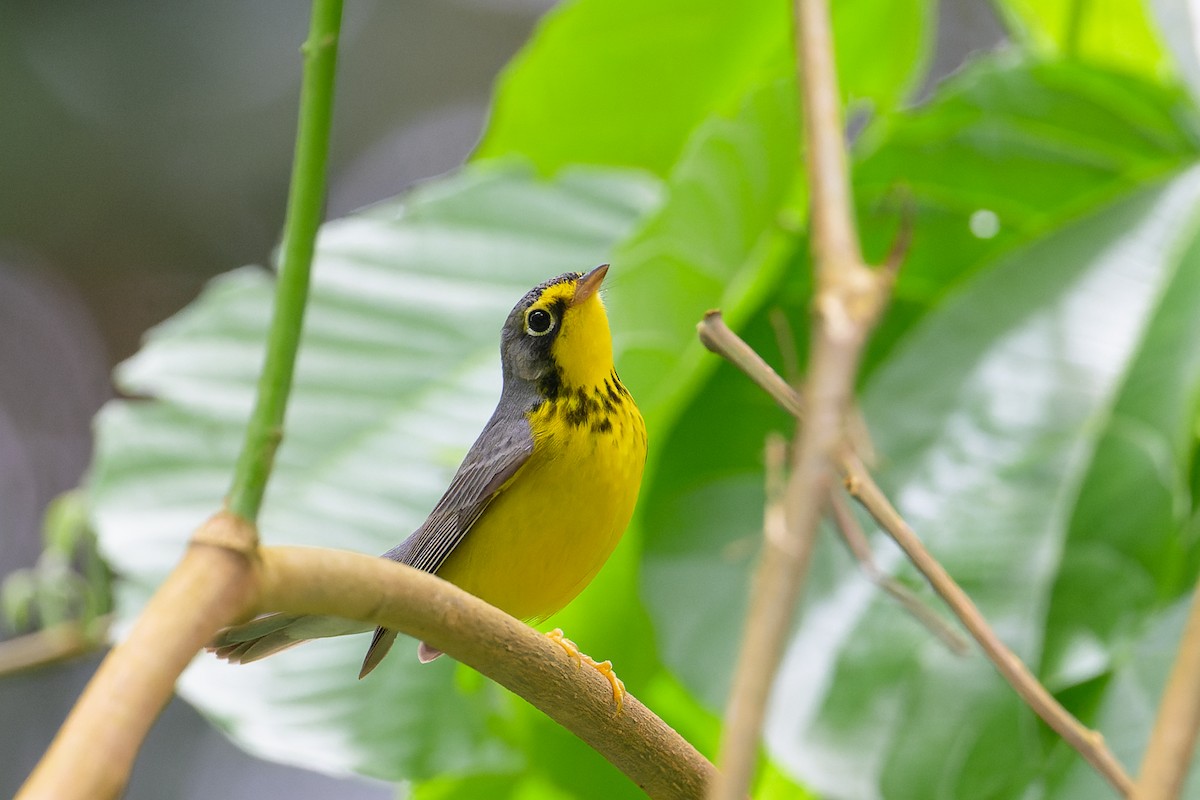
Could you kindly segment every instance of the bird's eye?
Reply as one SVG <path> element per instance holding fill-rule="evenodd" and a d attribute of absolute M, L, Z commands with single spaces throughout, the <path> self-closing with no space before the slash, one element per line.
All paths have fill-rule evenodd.
<path fill-rule="evenodd" d="M 547 334 L 554 328 L 555 322 L 554 316 L 548 311 L 544 309 L 539 308 L 530 310 L 526 315 L 526 329 L 529 334 L 536 336 L 541 336 Z"/>

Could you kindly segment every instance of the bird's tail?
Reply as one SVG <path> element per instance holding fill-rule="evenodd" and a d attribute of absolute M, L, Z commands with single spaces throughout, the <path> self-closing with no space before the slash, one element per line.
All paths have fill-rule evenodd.
<path fill-rule="evenodd" d="M 295 645 L 312 639 L 353 634 L 372 630 L 370 625 L 338 617 L 289 615 L 274 613 L 258 617 L 243 624 L 223 629 L 205 646 L 207 650 L 232 663 L 244 664 L 262 659 Z"/>

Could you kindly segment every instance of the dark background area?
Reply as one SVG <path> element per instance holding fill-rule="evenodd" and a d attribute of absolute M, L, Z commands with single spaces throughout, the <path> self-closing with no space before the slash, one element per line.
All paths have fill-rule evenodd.
<path fill-rule="evenodd" d="M 187 304 L 209 277 L 245 263 L 267 263 L 282 227 L 308 4 L 278 0 L 226 0 L 197 4 L 129 0 L 100 4 L 76 0 L 0 4 L 0 577 L 37 561 L 42 513 L 52 497 L 81 483 L 90 456 L 92 415 L 110 395 L 109 370 L 136 350 L 143 332 Z M 473 147 L 483 124 L 495 75 L 525 40 L 551 0 L 411 0 L 347 3 L 340 56 L 327 217 L 338 217 L 459 165 Z M 127 797 L 391 797 L 393 788 L 356 780 L 340 781 L 254 760 L 236 749 L 178 700 L 165 711 L 139 760 Z M 100 656 L 0 679 L 0 796 L 11 796 L 46 747 Z M 941 77 L 957 67 L 969 51 L 995 45 L 1002 33 L 984 0 L 943 3 L 932 73 Z"/>
<path fill-rule="evenodd" d="M 267 263 L 281 230 L 290 167 L 308 3 L 226 0 L 195 4 L 129 0 L 114 3 L 0 3 L 0 423 L 0 576 L 34 564 L 41 549 L 40 526 L 44 507 L 56 494 L 80 484 L 90 457 L 90 418 L 111 393 L 110 368 L 136 351 L 143 332 L 187 304 L 211 276 L 246 263 Z M 495 75 L 524 41 L 551 0 L 407 0 L 403 3 L 353 2 L 346 4 L 332 144 L 328 217 L 337 217 L 457 166 L 472 148 L 482 127 Z M 181 701 L 174 701 L 150 736 L 127 794 L 128 798 L 289 797 L 385 798 L 395 796 L 392 787 L 355 780 L 341 782 L 245 756 Z M 97 656 L 0 680 L 0 798 L 13 795 L 48 743 L 97 663 Z"/>

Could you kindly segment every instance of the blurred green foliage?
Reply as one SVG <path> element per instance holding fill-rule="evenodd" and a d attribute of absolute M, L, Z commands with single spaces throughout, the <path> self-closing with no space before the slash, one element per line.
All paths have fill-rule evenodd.
<path fill-rule="evenodd" d="M 804 354 L 810 287 L 788 3 L 574 1 L 550 14 L 498 86 L 493 119 L 474 162 L 458 174 L 324 228 L 288 429 L 261 520 L 265 539 L 385 551 L 421 521 L 485 419 L 499 388 L 496 335 L 511 303 L 544 277 L 612 260 L 607 293 L 620 369 L 647 413 L 652 449 L 638 517 L 612 562 L 578 601 L 553 620 L 594 656 L 613 659 L 630 689 L 710 756 L 714 754 L 761 526 L 763 437 L 791 422 L 736 372 L 699 349 L 693 327 L 706 307 L 721 307 L 746 338 L 779 367 L 793 344 Z M 1197 400 L 1200 387 L 1200 178 L 1197 100 L 1175 81 L 1146 5 L 1125 1 L 1112 19 L 1090 3 L 1003 3 L 1016 45 L 977 59 L 919 103 L 906 105 L 928 62 L 930 3 L 854 0 L 836 13 L 841 91 L 868 119 L 853 148 L 854 192 L 867 254 L 882 257 L 909 207 L 914 237 L 892 305 L 869 349 L 861 384 L 863 411 L 880 454 L 879 478 L 905 514 L 1008 641 L 1079 716 L 1099 728 L 1128 765 L 1136 766 L 1197 569 Z M 772 704 L 758 798 L 798 796 L 800 784 L 835 798 L 1095 798 L 1100 780 L 1046 731 L 979 655 L 956 659 L 871 587 L 827 535 Z M 314 768 L 414 781 L 413 797 L 607 798 L 639 795 L 635 787 L 591 751 L 526 705 L 446 660 L 420 667 L 403 647 L 363 684 L 353 680 L 363 641 L 317 642 L 246 669 L 200 660 L 183 679 L 181 693 L 251 751 Z M 121 619 L 129 620 L 177 558 L 189 533 L 220 501 L 255 384 L 271 285 L 267 272 L 246 268 L 218 279 L 117 373 L 122 389 L 156 399 L 113 402 L 101 415 L 88 503 L 101 548 L 117 572 Z M 913 586 L 920 585 L 889 544 L 878 542 L 879 561 Z M 1136 32 L 1123 50 L 1103 45 L 1116 29 Z M 790 332 L 770 323 L 777 308 L 790 320 Z"/>
<path fill-rule="evenodd" d="M 89 524 L 86 498 L 80 490 L 60 494 L 48 507 L 43 522 L 43 551 L 35 566 L 6 575 L 0 587 L 0 609 L 9 628 L 17 632 L 50 628 L 67 623 L 78 624 L 85 637 L 101 643 L 107 627 L 106 616 L 112 609 L 109 566 L 99 557 L 95 535 Z"/>

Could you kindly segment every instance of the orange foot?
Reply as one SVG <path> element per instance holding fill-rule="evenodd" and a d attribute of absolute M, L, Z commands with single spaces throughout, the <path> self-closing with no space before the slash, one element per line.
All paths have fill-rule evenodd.
<path fill-rule="evenodd" d="M 558 644 L 575 663 L 577 667 L 585 664 L 599 672 L 611 685 L 617 714 L 621 713 L 625 692 L 624 683 L 617 677 L 610 661 L 597 662 L 589 656 L 581 652 L 576 644 L 566 637 L 561 629 L 556 628 L 546 634 L 548 638 Z"/>

